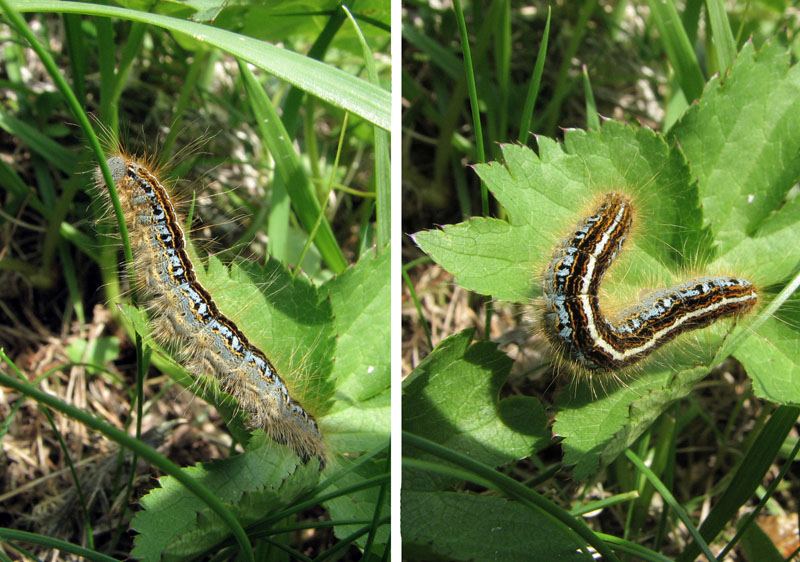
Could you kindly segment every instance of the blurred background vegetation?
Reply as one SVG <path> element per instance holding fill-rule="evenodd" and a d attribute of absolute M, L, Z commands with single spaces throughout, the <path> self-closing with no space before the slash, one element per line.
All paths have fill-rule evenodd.
<path fill-rule="evenodd" d="M 596 0 L 522 3 L 501 1 L 465 2 L 463 7 L 469 39 L 481 116 L 485 162 L 498 159 L 498 143 L 521 141 L 535 147 L 534 134 L 559 138 L 561 128 L 587 128 L 586 92 L 581 68 L 585 67 L 598 114 L 612 119 L 641 124 L 666 132 L 688 105 L 668 58 L 669 44 L 664 40 L 654 2 L 600 2 Z M 403 231 L 409 233 L 482 213 L 477 178 L 467 167 L 480 161 L 469 101 L 456 15 L 449 3 L 404 1 L 402 75 L 403 97 Z M 800 12 L 788 1 L 727 2 L 727 13 L 737 46 L 751 39 L 757 47 L 768 40 L 781 42 L 798 53 Z M 711 40 L 708 13 L 702 0 L 687 0 L 678 14 L 706 79 L 720 71 Z M 532 119 L 523 125 L 523 111 L 537 57 L 544 40 L 549 9 L 551 18 L 546 55 Z M 406 252 L 406 260 L 417 254 Z"/>

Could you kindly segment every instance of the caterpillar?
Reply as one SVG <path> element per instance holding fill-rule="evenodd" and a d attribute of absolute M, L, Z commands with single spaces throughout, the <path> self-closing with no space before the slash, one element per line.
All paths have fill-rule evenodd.
<path fill-rule="evenodd" d="M 106 160 L 118 193 L 136 262 L 135 273 L 137 284 L 149 299 L 148 308 L 153 318 L 153 330 L 158 339 L 172 345 L 190 372 L 214 375 L 223 390 L 237 399 L 240 408 L 248 415 L 250 428 L 263 428 L 275 442 L 289 445 L 305 463 L 315 456 L 319 459 L 321 470 L 326 465 L 327 455 L 322 434 L 316 420 L 290 393 L 286 384 L 264 353 L 251 343 L 234 322 L 221 312 L 208 291 L 198 282 L 194 266 L 187 252 L 187 244 L 180 218 L 165 187 L 144 161 L 116 154 Z M 99 189 L 106 185 L 99 167 L 94 176 Z"/>
<path fill-rule="evenodd" d="M 560 355 L 580 368 L 595 372 L 614 372 L 634 364 L 686 331 L 707 327 L 719 319 L 745 314 L 756 305 L 759 294 L 751 282 L 735 276 L 701 277 L 655 292 L 625 309 L 614 318 L 608 318 L 600 308 L 598 294 L 603 277 L 620 252 L 632 228 L 634 214 L 631 200 L 621 193 L 611 192 L 606 194 L 589 216 L 581 220 L 575 229 L 558 244 L 543 276 L 543 323 L 545 335 Z"/>

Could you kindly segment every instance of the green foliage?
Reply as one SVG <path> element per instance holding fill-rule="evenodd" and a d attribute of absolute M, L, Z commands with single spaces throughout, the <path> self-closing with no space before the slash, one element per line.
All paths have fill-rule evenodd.
<path fill-rule="evenodd" d="M 112 17 L 118 17 L 162 27 L 193 38 L 203 44 L 216 47 L 268 71 L 292 84 L 333 104 L 361 116 L 384 129 L 388 129 L 390 124 L 390 96 L 387 91 L 355 78 L 340 70 L 294 53 L 237 33 L 171 17 L 100 5 L 68 2 L 53 2 L 45 0 L 41 2 L 23 2 L 13 5 L 16 9 L 27 12 L 47 12 L 76 13 Z"/>
<path fill-rule="evenodd" d="M 119 347 L 119 339 L 115 337 L 101 337 L 90 341 L 84 340 L 75 340 L 67 347 L 66 351 L 70 359 L 76 363 L 87 363 L 87 371 L 94 373 L 103 371 L 99 367 L 118 358 L 120 350 Z"/>
<path fill-rule="evenodd" d="M 388 549 L 388 500 L 385 469 L 389 430 L 389 213 L 374 213 L 376 192 L 386 201 L 390 195 L 386 165 L 374 166 L 375 130 L 388 129 L 390 121 L 389 6 L 384 0 L 366 1 L 352 11 L 363 38 L 337 3 L 290 2 L 265 7 L 250 2 L 133 2 L 122 7 L 72 2 L 0 2 L 9 22 L 3 62 L 7 88 L 17 92 L 0 112 L 0 126 L 32 155 L 20 169 L 0 163 L 0 182 L 6 195 L 2 216 L 22 218 L 22 239 L 40 241 L 0 257 L 4 270 L 17 269 L 35 287 L 53 287 L 65 277 L 70 302 L 54 304 L 68 322 L 73 309 L 83 325 L 84 302 L 107 301 L 115 319 L 126 327 L 133 343 L 142 337 L 140 372 L 152 365 L 217 407 L 243 454 L 181 471 L 151 451 L 143 458 L 171 476 L 145 499 L 134 527 L 140 530 L 136 554 L 148 558 L 210 552 L 237 542 L 244 560 L 253 556 L 250 546 L 271 533 L 291 552 L 290 532 L 276 525 L 277 519 L 323 503 L 336 518 L 331 556 L 355 543 L 375 554 Z M 163 141 L 162 157 L 180 154 L 173 176 L 192 180 L 206 173 L 198 163 L 234 171 L 233 182 L 222 173 L 213 206 L 218 213 L 210 222 L 215 238 L 233 218 L 245 227 L 220 241 L 225 250 L 198 262 L 197 275 L 223 311 L 266 354 L 316 415 L 334 456 L 329 469 L 319 474 L 315 459 L 303 466 L 288 447 L 251 437 L 236 403 L 212 384 L 193 384 L 173 348 L 153 342 L 142 296 L 128 290 L 109 225 L 94 202 L 91 169 L 105 160 L 88 116 L 91 112 L 113 137 L 119 134 L 130 153 L 154 152 Z M 102 338 L 89 350 L 78 339 L 69 351 L 109 370 L 119 354 Z M 38 79 L 51 80 L 57 88 L 30 89 L 23 69 L 31 60 Z M 48 42 L 63 17 L 67 31 L 64 51 L 52 51 Z M 40 25 L 34 34 L 15 10 L 34 14 Z M 96 550 L 120 551 L 119 534 Z M 45 235 L 26 236 L 29 224 L 46 225 Z M 298 265 L 299 247 L 318 246 Z M 205 493 L 191 482 L 205 483 L 218 497 Z M 242 524 L 263 524 L 245 536 Z M 243 75 L 230 65 L 230 55 L 240 62 Z M 144 403 L 141 386 L 128 392 Z M 62 125 L 77 122 L 85 137 L 75 138 L 78 128 Z M 382 232 L 382 247 L 374 249 L 377 231 Z M 180 524 L 172 528 L 172 516 L 180 514 Z M 124 248 L 127 230 L 119 226 Z M 206 180 L 193 186 L 204 191 Z"/>
<path fill-rule="evenodd" d="M 390 405 L 390 326 L 390 253 L 387 249 L 380 253 L 369 252 L 353 267 L 326 283 L 322 289 L 329 297 L 334 319 L 337 353 L 331 376 L 336 385 L 336 399 L 324 421 L 330 432 L 330 445 L 337 450 L 368 450 L 386 443 L 389 435 Z"/>
<path fill-rule="evenodd" d="M 404 382 L 402 429 L 436 442 L 490 466 L 501 466 L 524 457 L 549 442 L 549 433 L 543 408 L 535 398 L 511 397 L 499 401 L 499 391 L 511 367 L 511 360 L 491 342 L 471 342 L 475 331 L 467 330 L 444 339 Z M 497 541 L 485 529 L 522 529 L 525 523 L 551 525 L 550 521 L 527 508 L 496 498 L 476 498 L 447 491 L 459 478 L 404 466 L 402 477 L 402 493 L 404 554 L 422 559 L 435 555 L 458 559 L 490 558 L 503 559 L 523 559 L 520 549 L 525 542 L 514 541 L 506 532 L 497 534 Z M 433 457 L 405 444 L 403 457 L 431 461 Z M 574 551 L 566 541 L 562 552 Z M 480 510 L 480 520 L 473 517 L 473 510 Z M 563 533 L 560 527 L 555 526 L 555 537 Z"/>
<path fill-rule="evenodd" d="M 636 235 L 604 283 L 604 291 L 617 301 L 630 302 L 655 280 L 666 285 L 693 275 L 737 272 L 759 285 L 761 308 L 735 325 L 728 321 L 687 336 L 658 352 L 620 384 L 608 380 L 567 384 L 558 397 L 553 434 L 562 438 L 563 466 L 572 466 L 575 480 L 590 479 L 639 439 L 670 404 L 686 396 L 726 354 L 734 353 L 753 378 L 756 396 L 786 404 L 800 402 L 800 326 L 795 297 L 788 299 L 800 254 L 800 200 L 791 189 L 800 175 L 800 67 L 792 65 L 783 45 L 767 44 L 757 53 L 750 42 L 744 46 L 726 75 L 707 82 L 702 96 L 665 136 L 643 127 L 606 120 L 598 131 L 566 129 L 563 142 L 537 136 L 538 153 L 519 145 L 501 144 L 502 163 L 477 164 L 475 170 L 505 212 L 505 220 L 481 217 L 413 235 L 420 248 L 456 277 L 454 281 L 465 288 L 501 300 L 529 304 L 541 296 L 540 277 L 557 242 L 601 193 L 618 189 L 632 194 L 642 210 L 636 214 Z M 426 430 L 423 421 L 445 416 L 447 427 L 468 427 L 458 439 L 468 442 L 482 433 L 469 425 L 476 407 L 453 407 L 474 384 L 463 378 L 435 401 L 425 396 L 448 380 L 449 364 L 438 360 L 461 333 L 442 342 L 411 376 L 404 390 L 404 422 L 411 431 L 452 448 L 441 422 Z M 426 532 L 421 524 L 403 524 L 413 531 L 412 547 L 460 558 L 444 530 Z M 447 502 L 438 503 L 413 489 L 420 482 L 443 482 L 437 471 L 410 471 L 414 478 L 403 478 L 419 519 L 430 506 L 447 511 Z M 473 512 L 474 525 L 488 531 L 479 521 L 493 518 L 494 509 L 489 501 L 483 511 Z M 541 421 L 529 420 L 513 429 L 531 436 L 542 430 Z M 497 350 L 484 349 L 485 358 L 470 361 L 470 367 L 496 360 Z M 406 403 L 425 403 L 417 424 Z M 496 393 L 483 393 L 483 409 L 495 407 Z M 487 423 L 504 424 L 498 412 Z M 719 516 L 728 521 L 735 515 L 729 510 Z M 509 534 L 506 543 L 522 540 Z"/>
<path fill-rule="evenodd" d="M 499 401 L 499 392 L 511 366 L 511 360 L 491 342 L 471 342 L 474 330 L 467 330 L 444 339 L 404 382 L 403 419 L 404 430 L 427 438 L 491 466 L 500 466 L 530 455 L 534 447 L 547 442 L 548 434 L 545 415 L 540 403 L 533 397 L 511 397 Z M 420 476 L 415 470 L 405 470 L 404 475 L 404 487 L 413 490 L 439 489 L 445 486 L 440 482 L 417 480 Z M 417 456 L 413 450 L 404 451 L 405 456 Z"/>
<path fill-rule="evenodd" d="M 291 388 L 298 389 L 303 398 L 302 403 L 309 404 L 312 410 L 320 415 L 324 414 L 333 393 L 333 386 L 330 375 L 334 362 L 336 342 L 330 305 L 304 276 L 292 277 L 280 263 L 271 258 L 264 268 L 252 262 L 239 261 L 231 271 L 212 256 L 206 270 L 198 269 L 198 280 L 212 295 L 223 314 L 234 320 L 251 342 L 264 352 Z M 299 386 L 303 380 L 305 387 Z"/>
<path fill-rule="evenodd" d="M 535 273 L 545 267 L 557 235 L 576 222 L 575 208 L 584 208 L 587 195 L 619 188 L 633 192 L 646 208 L 640 211 L 635 256 L 625 263 L 625 275 L 604 281 L 608 294 L 634 295 L 652 279 L 678 279 L 684 270 L 748 272 L 764 289 L 761 302 L 769 302 L 776 294 L 767 287 L 782 287 L 800 257 L 800 246 L 785 243 L 800 236 L 800 197 L 784 202 L 794 179 L 800 175 L 800 111 L 790 111 L 800 100 L 800 69 L 788 67 L 785 55 L 768 45 L 755 61 L 752 45 L 747 45 L 724 82 L 711 81 L 704 96 L 671 131 L 672 143 L 650 130 L 606 121 L 600 132 L 567 130 L 563 146 L 540 137 L 538 155 L 523 146 L 503 145 L 504 164 L 477 165 L 476 170 L 508 213 L 508 222 L 484 217 L 414 236 L 420 247 L 455 275 L 460 286 L 501 299 L 525 302 L 540 295 Z M 671 402 L 686 395 L 713 365 L 714 355 L 729 327 L 709 329 L 697 337 L 698 347 L 668 347 L 623 386 L 611 384 L 608 394 L 583 384 L 562 395 L 555 433 L 564 437 L 565 464 L 577 464 L 576 477 L 582 479 L 630 445 Z M 743 359 L 756 380 L 756 394 L 783 402 L 800 401 L 800 327 L 771 318 L 759 326 Z M 786 370 L 775 371 L 770 347 L 779 347 Z M 767 74 L 772 86 L 757 99 L 753 93 L 754 84 L 764 83 Z M 771 334 L 777 336 L 768 347 L 764 346 Z"/>
<path fill-rule="evenodd" d="M 211 292 L 222 312 L 232 318 L 252 342 L 265 352 L 284 379 L 308 381 L 299 400 L 316 414 L 328 444 L 335 453 L 363 454 L 373 449 L 387 446 L 389 437 L 390 376 L 389 361 L 389 278 L 390 252 L 388 248 L 378 255 L 370 250 L 359 262 L 318 289 L 301 275 L 293 279 L 281 264 L 272 259 L 263 268 L 251 262 L 241 261 L 230 271 L 215 258 L 210 258 L 207 269 L 197 268 L 198 280 Z M 218 462 L 184 470 L 193 478 L 197 477 L 225 503 L 230 503 L 235 515 L 245 526 L 261 521 L 290 506 L 317 482 L 318 463 L 315 459 L 297 469 L 298 459 L 288 446 L 268 442 L 259 430 L 250 440 L 235 404 L 212 383 L 202 388 L 204 398 L 213 401 L 228 419 L 232 433 L 247 442 L 245 453 Z M 133 555 L 148 559 L 161 550 L 181 557 L 210 551 L 231 533 L 217 516 L 195 514 L 202 502 L 174 481 L 168 480 L 143 500 L 144 512 L 140 512 L 132 525 L 141 535 Z M 377 504 L 377 489 L 372 487 L 326 503 L 335 520 L 362 519 L 373 514 Z M 380 473 L 380 467 L 374 462 L 361 466 L 336 482 L 336 489 L 343 489 Z M 137 325 L 147 325 L 147 318 L 128 308 L 127 317 Z M 346 468 L 349 462 L 340 457 L 326 473 Z M 341 539 L 349 535 L 355 528 L 345 525 L 334 530 Z M 384 526 L 377 535 L 378 544 L 385 543 L 389 531 Z M 157 347 L 160 365 L 170 350 Z M 175 525 L 164 525 L 162 517 L 176 517 Z M 142 333 L 149 345 L 156 345 L 145 329 Z M 362 307 L 351 306 L 356 294 Z M 171 366 L 181 370 L 178 359 Z M 184 375 L 183 384 L 193 381 Z M 183 507 L 172 509 L 173 501 Z M 382 510 L 388 512 L 388 501 Z"/>
<path fill-rule="evenodd" d="M 388 458 L 379 461 L 371 460 L 356 466 L 349 467 L 349 461 L 340 459 L 342 469 L 347 471 L 332 484 L 334 497 L 323 502 L 331 517 L 337 524 L 334 530 L 337 537 L 343 539 L 364 528 L 363 522 L 348 523 L 348 521 L 355 521 L 389 519 L 390 506 L 389 495 L 389 478 L 390 474 Z M 384 549 L 388 549 L 391 525 L 381 523 L 375 531 L 374 541 Z M 368 480 L 383 478 L 383 486 L 379 494 L 373 488 L 363 489 L 363 483 Z M 355 540 L 363 549 L 368 539 L 365 535 Z M 360 491 L 351 489 L 356 487 L 361 487 Z"/>
<path fill-rule="evenodd" d="M 798 245 L 786 242 L 799 237 L 800 199 L 789 192 L 800 175 L 800 65 L 790 65 L 790 55 L 778 43 L 768 43 L 758 54 L 749 42 L 739 54 L 727 77 L 711 79 L 703 96 L 670 131 L 670 137 L 680 144 L 690 163 L 701 194 L 704 210 L 715 233 L 718 258 L 722 265 L 752 271 L 760 285 L 781 288 L 796 267 L 800 254 Z M 795 296 L 778 316 L 759 326 L 736 353 L 753 379 L 756 394 L 768 400 L 784 403 L 800 403 L 800 347 L 797 300 Z"/>
<path fill-rule="evenodd" d="M 182 469 L 191 477 L 205 486 L 230 508 L 242 524 L 247 526 L 264 519 L 291 504 L 315 485 L 319 474 L 317 461 L 313 460 L 306 465 L 298 465 L 298 458 L 285 448 L 274 444 L 261 430 L 254 435 L 247 452 L 225 459 Z M 180 483 L 169 477 L 163 477 L 159 486 L 142 499 L 143 511 L 138 512 L 131 523 L 133 529 L 139 533 L 132 555 L 141 559 L 156 560 L 163 556 L 170 559 L 187 557 L 208 551 L 228 536 L 230 531 L 217 515 L 209 510 L 200 499 L 188 492 Z"/>
<path fill-rule="evenodd" d="M 714 538 L 728 522 L 732 520 L 740 509 L 762 484 L 789 433 L 796 424 L 800 415 L 800 408 L 796 406 L 782 406 L 776 409 L 754 440 L 746 456 L 732 474 L 731 481 L 699 529 L 699 534 L 708 541 Z M 680 562 L 690 562 L 699 551 L 696 541 L 684 550 L 678 560 Z M 793 453 L 788 459 L 793 459 L 799 450 L 796 445 Z M 767 499 L 769 494 L 764 494 Z"/>
<path fill-rule="evenodd" d="M 416 233 L 415 239 L 422 249 L 456 276 L 456 282 L 468 289 L 503 300 L 526 302 L 540 295 L 540 287 L 534 282 L 544 267 L 560 234 L 577 221 L 575 209 L 584 207 L 592 195 L 617 188 L 646 191 L 647 208 L 642 214 L 649 222 L 640 229 L 647 233 L 640 246 L 651 266 L 662 270 L 679 259 L 674 248 L 686 248 L 685 255 L 693 256 L 703 235 L 696 193 L 692 193 L 688 169 L 677 149 L 669 147 L 664 139 L 647 128 L 634 129 L 608 120 L 600 132 L 572 130 L 566 132 L 564 146 L 540 136 L 538 156 L 529 149 L 516 145 L 501 145 L 504 164 L 496 163 L 476 166 L 476 171 L 507 211 L 508 221 L 489 218 L 477 218 L 439 230 Z"/>
<path fill-rule="evenodd" d="M 592 560 L 591 555 L 578 549 L 580 545 L 548 517 L 517 502 L 512 502 L 502 498 L 451 492 L 423 493 L 404 489 L 402 493 L 403 505 L 404 557 L 417 560 L 491 560 L 520 561 L 538 559 L 559 562 Z"/>

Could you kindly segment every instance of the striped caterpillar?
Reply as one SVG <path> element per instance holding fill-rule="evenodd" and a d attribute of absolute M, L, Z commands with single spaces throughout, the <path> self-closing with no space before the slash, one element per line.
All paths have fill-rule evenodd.
<path fill-rule="evenodd" d="M 718 319 L 747 313 L 756 305 L 758 294 L 752 283 L 737 277 L 701 277 L 654 293 L 624 310 L 614 319 L 606 318 L 599 306 L 598 292 L 604 275 L 621 250 L 633 224 L 632 202 L 622 194 L 612 192 L 605 195 L 597 208 L 586 218 L 558 245 L 546 270 L 543 281 L 544 306 L 543 323 L 546 335 L 561 355 L 579 367 L 592 371 L 613 372 L 638 362 L 683 332 L 709 326 Z"/>
<path fill-rule="evenodd" d="M 151 298 L 148 307 L 154 319 L 154 332 L 159 340 L 172 344 L 178 351 L 188 370 L 197 374 L 211 374 L 218 380 L 222 389 L 237 399 L 240 408 L 248 415 L 251 428 L 263 428 L 274 441 L 289 445 L 305 462 L 317 455 L 322 469 L 327 461 L 325 445 L 317 422 L 290 393 L 286 384 L 264 353 L 251 343 L 233 321 L 221 313 L 208 291 L 198 282 L 193 265 L 187 253 L 187 243 L 180 219 L 164 186 L 145 164 L 117 154 L 106 161 L 118 192 L 136 261 L 136 279 L 143 292 Z M 106 184 L 98 167 L 96 181 L 99 189 Z"/>

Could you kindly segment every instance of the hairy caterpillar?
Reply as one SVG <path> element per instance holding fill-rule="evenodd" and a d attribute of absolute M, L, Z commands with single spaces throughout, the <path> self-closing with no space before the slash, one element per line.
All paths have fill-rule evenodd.
<path fill-rule="evenodd" d="M 543 283 L 544 304 L 543 325 L 547 338 L 563 356 L 578 366 L 593 371 L 612 372 L 635 363 L 684 332 L 708 326 L 719 319 L 746 313 L 754 307 L 759 297 L 753 283 L 737 277 L 702 277 L 654 293 L 625 309 L 616 318 L 608 319 L 599 308 L 598 291 L 604 275 L 621 250 L 633 224 L 633 209 L 629 198 L 615 191 L 605 195 L 596 209 L 579 223 L 575 230 L 558 245 L 544 274 Z"/>
<path fill-rule="evenodd" d="M 148 306 L 154 317 L 154 331 L 161 340 L 171 343 L 178 349 L 187 369 L 197 374 L 212 374 L 219 382 L 222 389 L 236 398 L 243 411 L 248 414 L 251 426 L 263 428 L 271 438 L 280 443 L 289 445 L 305 461 L 316 455 L 319 459 L 321 468 L 325 466 L 327 458 L 324 442 L 317 422 L 290 393 L 288 387 L 264 353 L 252 344 L 232 320 L 221 313 L 208 291 L 197 280 L 194 267 L 186 251 L 187 243 L 178 215 L 163 184 L 145 163 L 118 154 L 106 160 L 118 192 L 136 261 L 137 282 L 150 299 Z M 99 167 L 95 178 L 100 189 L 105 184 Z"/>

